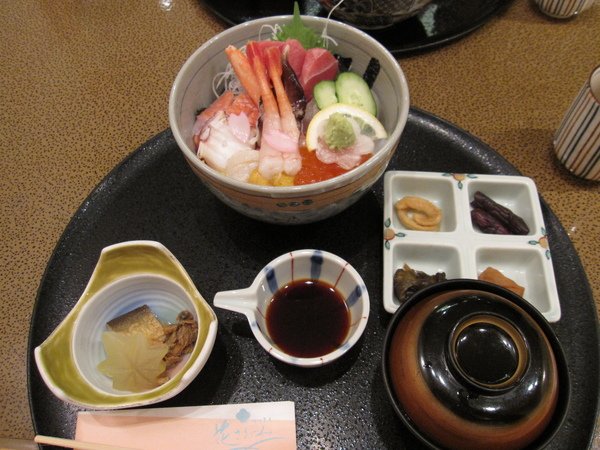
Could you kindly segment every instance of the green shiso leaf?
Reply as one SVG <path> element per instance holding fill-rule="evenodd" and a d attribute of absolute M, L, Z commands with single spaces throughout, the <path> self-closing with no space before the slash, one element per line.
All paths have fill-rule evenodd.
<path fill-rule="evenodd" d="M 298 2 L 294 2 L 294 8 L 293 17 L 291 23 L 281 26 L 281 30 L 275 34 L 275 40 L 282 41 L 289 39 L 295 39 L 299 41 L 305 49 L 308 49 L 318 47 L 325 48 L 325 44 L 323 38 L 318 35 L 314 30 L 305 26 L 302 22 L 300 16 L 300 12 Z"/>

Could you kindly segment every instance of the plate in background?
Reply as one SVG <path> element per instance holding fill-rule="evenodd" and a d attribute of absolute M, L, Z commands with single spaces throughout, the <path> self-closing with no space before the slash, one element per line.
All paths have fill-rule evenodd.
<path fill-rule="evenodd" d="M 381 355 L 386 327 L 392 316 L 383 309 L 382 249 L 383 177 L 354 205 L 328 220 L 301 226 L 281 226 L 262 223 L 236 213 L 210 193 L 186 164 L 169 129 L 142 145 L 112 171 L 86 199 L 65 230 L 54 251 L 40 285 L 31 322 L 28 375 L 30 403 L 35 433 L 61 437 L 73 437 L 77 408 L 61 402 L 45 386 L 33 362 L 33 348 L 40 344 L 70 311 L 84 289 L 103 247 L 136 238 L 161 241 L 179 260 L 210 304 L 216 292 L 250 284 L 259 270 L 277 256 L 298 248 L 318 248 L 340 255 L 361 274 L 371 297 L 371 313 L 362 338 L 344 357 L 322 368 L 306 369 L 290 366 L 269 356 L 257 343 L 245 318 L 230 311 L 217 310 L 219 328 L 213 351 L 200 375 L 177 396 L 158 405 L 162 407 L 291 400 L 295 402 L 298 448 L 424 448 L 397 418 L 385 392 L 381 367 Z M 550 444 L 548 449 L 587 448 L 592 440 L 599 398 L 599 344 L 595 305 L 586 275 L 566 232 L 543 200 L 541 205 L 548 234 L 562 310 L 561 320 L 553 326 L 565 350 L 572 382 L 571 404 L 564 425 Z M 422 111 L 412 109 L 400 144 L 390 163 L 389 170 L 404 170 L 519 175 L 515 168 L 491 148 L 459 128 Z"/>
<path fill-rule="evenodd" d="M 388 28 L 380 30 L 371 30 L 367 32 L 383 44 L 396 56 L 417 53 L 433 49 L 453 42 L 469 34 L 505 10 L 510 4 L 512 0 L 434 0 L 419 13 L 413 17 Z M 267 16 L 292 14 L 294 0 L 200 0 L 205 5 L 224 21 L 232 25 Z M 304 15 L 316 15 L 324 17 L 328 14 L 317 0 L 299 0 L 300 12 Z"/>

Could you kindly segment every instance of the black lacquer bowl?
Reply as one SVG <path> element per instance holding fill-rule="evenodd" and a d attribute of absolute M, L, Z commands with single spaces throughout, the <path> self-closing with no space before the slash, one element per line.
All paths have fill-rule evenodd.
<path fill-rule="evenodd" d="M 553 331 L 543 316 L 525 300 L 508 290 L 486 282 L 465 279 L 446 281 L 421 290 L 397 310 L 388 327 L 383 349 L 383 374 L 388 394 L 399 417 L 418 438 L 433 448 L 487 449 L 540 448 L 547 444 L 561 424 L 566 412 L 570 390 L 566 363 L 562 349 Z"/>
<path fill-rule="evenodd" d="M 324 7 L 326 11 L 331 11 L 334 18 L 362 29 L 380 29 L 392 26 L 397 23 L 410 18 L 418 13 L 426 7 L 433 0 L 416 0 L 412 1 L 398 0 L 373 0 L 366 2 L 359 0 L 345 0 L 344 3 L 338 5 L 338 0 L 319 0 L 319 3 Z"/>

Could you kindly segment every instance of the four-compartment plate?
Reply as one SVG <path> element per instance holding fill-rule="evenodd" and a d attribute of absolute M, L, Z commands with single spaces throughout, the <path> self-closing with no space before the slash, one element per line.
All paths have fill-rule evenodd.
<path fill-rule="evenodd" d="M 480 273 L 490 265 L 526 289 L 522 296 L 538 309 L 550 323 L 560 320 L 561 313 L 551 257 L 537 189 L 533 181 L 528 177 L 491 175 L 401 171 L 387 171 L 384 178 L 384 200 L 383 303 L 386 311 L 392 313 L 401 305 L 393 292 L 393 274 L 406 263 L 413 269 L 432 275 L 437 272 L 445 272 L 447 279 L 462 278 L 477 279 Z M 483 233 L 471 221 L 471 202 L 476 191 L 480 191 L 523 218 L 529 228 L 528 235 L 500 235 Z M 439 231 L 420 231 L 407 229 L 398 219 L 394 205 L 404 196 L 417 196 L 428 200 L 442 210 L 442 218 Z"/>

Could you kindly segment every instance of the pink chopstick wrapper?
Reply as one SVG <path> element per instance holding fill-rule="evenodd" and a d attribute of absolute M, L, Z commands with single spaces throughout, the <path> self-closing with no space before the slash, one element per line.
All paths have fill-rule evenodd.
<path fill-rule="evenodd" d="M 107 411 L 83 411 L 78 413 L 75 440 L 126 447 L 134 449 L 154 450 L 180 448 L 225 449 L 288 450 L 296 449 L 296 431 L 294 402 L 270 402 L 266 403 L 236 404 L 208 406 L 142 409 Z"/>

